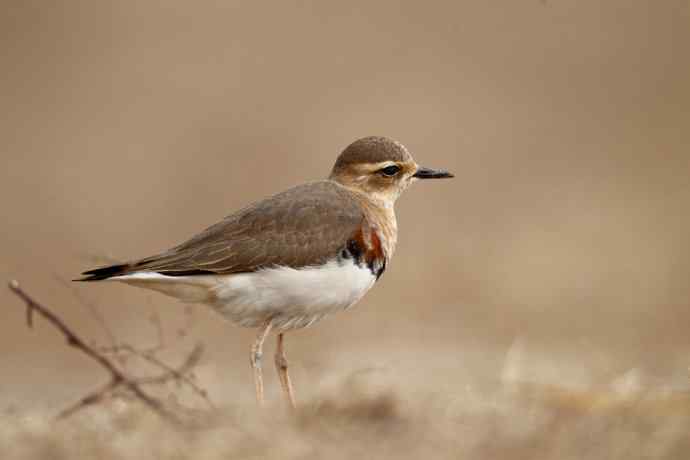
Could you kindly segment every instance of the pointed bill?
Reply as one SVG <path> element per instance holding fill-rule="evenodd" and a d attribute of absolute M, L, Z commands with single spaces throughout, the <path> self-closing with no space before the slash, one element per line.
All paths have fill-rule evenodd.
<path fill-rule="evenodd" d="M 413 177 L 420 179 L 432 179 L 449 178 L 453 178 L 454 176 L 453 174 L 445 170 L 441 169 L 433 169 L 419 166 Z"/>

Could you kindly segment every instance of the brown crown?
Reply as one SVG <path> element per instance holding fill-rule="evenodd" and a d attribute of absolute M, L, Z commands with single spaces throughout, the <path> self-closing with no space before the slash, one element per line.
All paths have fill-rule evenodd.
<path fill-rule="evenodd" d="M 386 161 L 404 162 L 413 159 L 408 151 L 401 143 L 385 137 L 375 136 L 371 136 L 357 140 L 349 145 L 338 157 L 333 168 L 334 173 L 342 170 L 353 164 L 370 163 L 378 163 Z"/>

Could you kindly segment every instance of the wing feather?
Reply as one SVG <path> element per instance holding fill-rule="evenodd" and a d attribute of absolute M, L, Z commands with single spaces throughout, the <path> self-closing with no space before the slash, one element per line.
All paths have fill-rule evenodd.
<path fill-rule="evenodd" d="M 185 242 L 161 254 L 118 266 L 105 267 L 83 273 L 91 279 L 100 279 L 140 271 L 150 271 L 175 276 L 205 273 L 226 274 L 249 272 L 272 266 L 286 265 L 298 268 L 323 264 L 334 257 L 361 228 L 365 216 L 353 193 L 331 181 L 319 181 L 298 186 L 247 207 L 229 216 Z"/>

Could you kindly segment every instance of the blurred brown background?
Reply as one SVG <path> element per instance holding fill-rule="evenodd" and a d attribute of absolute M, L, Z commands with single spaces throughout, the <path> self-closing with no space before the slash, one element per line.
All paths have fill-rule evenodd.
<path fill-rule="evenodd" d="M 0 242 L 0 279 L 16 279 L 91 339 L 107 344 L 107 335 L 78 297 L 97 306 L 118 338 L 145 345 L 156 340 L 149 316 L 158 311 L 169 341 L 184 347 L 199 339 L 209 346 L 201 377 L 217 401 L 253 398 L 247 350 L 255 332 L 233 327 L 202 308 L 185 306 L 160 295 L 117 284 L 67 286 L 64 282 L 107 258 L 126 259 L 149 255 L 177 243 L 243 205 L 303 181 L 326 176 L 337 154 L 352 140 L 367 135 L 386 135 L 404 142 L 420 164 L 446 168 L 457 174 L 454 181 L 418 184 L 399 201 L 400 245 L 383 281 L 354 309 L 287 337 L 299 397 L 306 400 L 315 390 L 309 384 L 359 369 L 382 366 L 404 375 L 436 375 L 444 386 L 468 379 L 498 380 L 505 371 L 507 350 L 522 350 L 520 378 L 574 385 L 604 384 L 633 369 L 647 381 L 684 386 L 690 361 L 690 183 L 690 6 L 686 0 L 630 1 L 525 0 L 494 2 L 364 2 L 4 1 L 0 15 L 1 58 L 0 115 L 2 235 Z M 25 328 L 23 306 L 5 290 L 0 290 L 0 404 L 64 405 L 104 378 L 101 370 L 63 346 L 63 340 L 41 321 L 33 332 Z M 186 339 L 173 338 L 186 321 L 193 321 Z M 277 382 L 269 371 L 271 397 L 279 398 Z"/>

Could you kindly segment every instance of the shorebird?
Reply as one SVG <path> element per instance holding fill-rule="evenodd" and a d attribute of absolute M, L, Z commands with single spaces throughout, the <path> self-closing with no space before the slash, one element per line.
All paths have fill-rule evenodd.
<path fill-rule="evenodd" d="M 309 326 L 326 316 L 348 308 L 357 303 L 382 275 L 393 255 L 397 241 L 397 225 L 394 204 L 403 191 L 415 180 L 454 177 L 449 171 L 419 167 L 402 143 L 383 137 L 365 137 L 350 144 L 338 157 L 328 179 L 302 184 L 241 209 L 178 246 L 154 256 L 86 271 L 78 281 L 116 281 L 161 292 L 186 302 L 207 304 L 224 317 L 243 327 L 258 328 L 258 334 L 251 348 L 250 358 L 258 403 L 263 404 L 264 394 L 261 360 L 264 341 L 273 330 L 277 333 L 275 364 L 286 400 L 295 408 L 295 399 L 284 348 L 284 333 Z"/>

